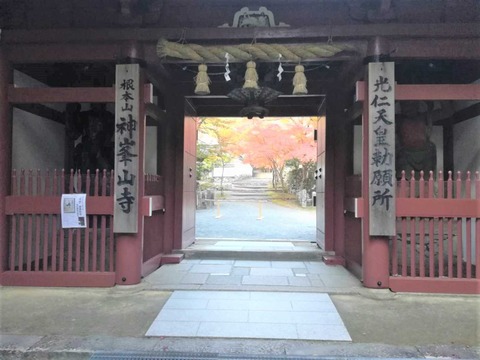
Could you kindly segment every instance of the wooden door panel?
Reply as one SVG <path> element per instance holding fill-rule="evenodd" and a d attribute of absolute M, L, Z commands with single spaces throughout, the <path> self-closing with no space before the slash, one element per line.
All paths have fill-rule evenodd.
<path fill-rule="evenodd" d="M 185 116 L 184 139 L 183 170 L 182 213 L 182 248 L 186 248 L 195 241 L 195 223 L 196 201 L 196 122 L 194 117 L 190 116 Z"/>
<path fill-rule="evenodd" d="M 326 120 L 324 116 L 320 116 L 317 123 L 317 166 L 315 175 L 317 179 L 316 180 L 316 229 L 317 227 L 316 236 L 316 243 L 324 250 L 325 244 L 325 175 L 326 171 L 325 166 L 326 128 Z"/>

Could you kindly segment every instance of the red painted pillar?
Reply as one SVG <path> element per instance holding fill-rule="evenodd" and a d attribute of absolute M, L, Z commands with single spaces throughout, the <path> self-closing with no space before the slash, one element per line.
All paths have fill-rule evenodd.
<path fill-rule="evenodd" d="M 171 93 L 165 95 L 166 102 L 167 120 L 162 127 L 163 136 L 161 141 L 162 151 L 160 155 L 162 159 L 161 173 L 164 177 L 165 206 L 166 212 L 164 218 L 164 253 L 171 253 L 173 249 L 181 249 L 182 198 L 181 193 L 183 178 L 178 170 L 178 166 L 183 166 L 183 130 L 179 130 L 179 128 L 183 129 L 184 97 L 178 94 L 177 89 L 172 89 Z"/>
<path fill-rule="evenodd" d="M 0 175 L 0 264 L 0 273 L 7 270 L 8 265 L 7 261 L 8 257 L 8 221 L 5 210 L 5 197 L 9 195 L 10 190 L 11 172 L 12 144 L 12 109 L 9 103 L 7 94 L 9 85 L 13 83 L 13 72 L 5 53 L 5 49 L 0 46 Z"/>
<path fill-rule="evenodd" d="M 368 74 L 366 74 L 365 81 L 366 88 L 365 91 L 366 97 L 363 104 L 362 131 L 362 157 L 363 161 L 362 168 L 362 197 L 364 200 L 364 216 L 362 222 L 363 255 L 362 256 L 363 282 L 365 287 L 372 288 L 389 288 L 389 237 L 369 236 L 369 168 L 370 164 L 369 157 L 369 138 L 368 109 L 369 105 L 368 92 Z M 370 56 L 370 62 L 378 62 L 381 55 L 389 55 L 389 50 L 388 43 L 380 37 L 377 37 L 369 43 L 368 55 Z"/>
<path fill-rule="evenodd" d="M 175 136 L 175 162 L 174 166 L 175 182 L 175 192 L 174 227 L 173 249 L 182 249 L 183 228 L 185 211 L 183 197 L 185 184 L 184 181 L 184 166 L 185 162 L 184 153 L 185 152 L 184 145 L 185 117 L 185 96 L 178 94 L 175 97 L 175 108 L 172 114 L 175 126 L 174 128 Z"/>
<path fill-rule="evenodd" d="M 139 177 L 138 188 L 139 211 L 138 214 L 138 232 L 131 234 L 117 234 L 115 238 L 116 244 L 116 283 L 120 285 L 131 285 L 140 283 L 142 270 L 143 258 L 144 218 L 141 209 L 141 200 L 145 194 L 144 186 L 145 148 L 145 139 L 146 125 L 144 99 L 144 78 L 143 70 L 140 68 L 140 94 L 138 127 L 139 135 L 138 158 L 139 163 L 138 172 Z M 137 42 L 128 42 L 121 51 L 126 63 L 142 63 L 143 53 L 143 49 Z"/>

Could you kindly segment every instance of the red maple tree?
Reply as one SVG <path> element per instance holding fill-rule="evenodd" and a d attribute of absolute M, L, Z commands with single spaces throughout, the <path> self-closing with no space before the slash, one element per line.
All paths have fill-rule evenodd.
<path fill-rule="evenodd" d="M 313 140 L 314 125 L 316 120 L 315 118 L 297 117 L 299 118 L 291 118 L 269 119 L 235 122 L 237 127 L 233 134 L 234 138 L 230 143 L 227 149 L 233 153 L 243 157 L 244 162 L 248 163 L 257 168 L 265 168 L 273 171 L 273 183 L 274 187 L 280 185 L 282 189 L 286 189 L 284 177 L 285 164 L 289 160 L 296 159 L 302 163 L 306 163 L 315 160 L 316 156 L 316 146 Z"/>

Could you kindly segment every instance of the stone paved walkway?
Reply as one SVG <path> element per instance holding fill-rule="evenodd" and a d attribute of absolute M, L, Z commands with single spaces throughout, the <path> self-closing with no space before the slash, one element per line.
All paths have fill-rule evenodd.
<path fill-rule="evenodd" d="M 212 337 L 221 338 L 243 338 L 313 340 L 344 341 L 352 341 L 350 336 L 336 308 L 328 294 L 310 293 L 296 293 L 228 291 L 175 291 L 166 303 L 147 331 L 146 336 Z"/>
<path fill-rule="evenodd" d="M 164 265 L 143 280 L 150 288 L 165 290 L 207 290 L 288 291 L 352 293 L 356 292 L 362 287 L 360 281 L 341 266 L 329 266 L 320 261 L 270 261 L 218 259 L 185 259 L 179 264 Z"/>

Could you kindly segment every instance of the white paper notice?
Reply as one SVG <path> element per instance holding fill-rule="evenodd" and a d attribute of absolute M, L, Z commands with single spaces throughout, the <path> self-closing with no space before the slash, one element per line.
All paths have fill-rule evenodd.
<path fill-rule="evenodd" d="M 61 206 L 62 228 L 86 228 L 86 194 L 63 194 L 61 200 Z"/>

